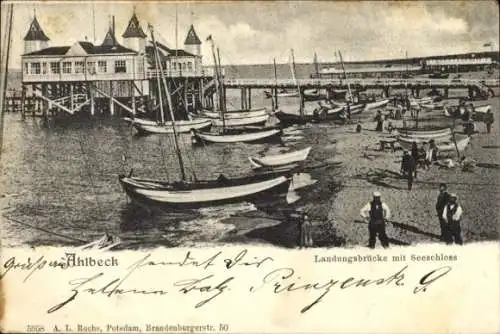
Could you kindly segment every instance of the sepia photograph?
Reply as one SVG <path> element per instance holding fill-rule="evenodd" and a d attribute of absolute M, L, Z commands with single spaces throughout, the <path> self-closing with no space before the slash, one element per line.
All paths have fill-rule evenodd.
<path fill-rule="evenodd" d="M 415 295 L 443 277 L 460 281 L 459 272 L 474 272 L 474 255 L 490 252 L 485 268 L 498 268 L 500 197 L 500 70 L 498 1 L 189 1 L 130 2 L 100 1 L 5 1 L 1 3 L 0 238 L 0 324 L 5 332 L 144 332 L 258 332 L 246 319 L 240 326 L 176 327 L 150 325 L 95 325 L 66 319 L 54 328 L 52 322 L 24 323 L 9 311 L 9 289 L 25 289 L 50 285 L 48 267 L 59 267 L 66 276 L 56 281 L 69 291 L 29 314 L 44 320 L 48 313 L 69 312 L 79 288 L 101 278 L 70 275 L 70 269 L 87 270 L 111 270 L 134 263 L 133 271 L 160 265 L 146 253 L 204 269 L 222 258 L 228 270 L 236 263 L 258 270 L 282 259 L 292 267 L 359 265 L 366 276 L 378 262 L 410 262 L 409 268 L 386 265 L 389 271 L 373 272 L 380 283 L 394 284 L 415 266 L 422 277 Z M 304 332 L 412 332 L 412 326 L 362 327 L 306 322 L 291 328 L 281 317 L 261 332 L 286 333 L 299 329 Z M 470 330 L 493 333 L 500 329 L 497 323 L 484 321 L 480 327 L 448 327 L 446 323 L 422 326 L 421 333 Z M 274 270 L 262 279 L 290 278 L 296 270 Z M 121 307 L 123 319 L 138 306 L 126 299 Z M 175 281 L 183 293 L 204 288 Z M 420 262 L 442 264 L 440 269 L 419 270 Z M 221 295 L 236 277 L 230 277 L 215 288 Z M 169 271 L 150 275 L 154 287 Z M 465 283 L 455 282 L 443 287 L 445 296 L 452 296 L 452 287 Z M 491 312 L 500 310 L 498 299 L 490 298 Z M 275 295 L 285 285 L 273 281 Z M 234 308 L 226 292 L 225 310 Z M 318 290 L 319 282 L 300 283 Z M 492 275 L 491 285 L 498 287 L 498 275 Z M 232 250 L 232 255 L 225 259 L 224 249 Z M 17 300 L 10 309 L 21 311 Z M 64 303 L 70 290 L 76 293 Z M 298 289 L 292 282 L 287 291 Z"/>

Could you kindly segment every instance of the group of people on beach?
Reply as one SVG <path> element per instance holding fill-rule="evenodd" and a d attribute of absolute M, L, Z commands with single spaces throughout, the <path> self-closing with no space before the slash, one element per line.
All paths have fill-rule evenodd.
<path fill-rule="evenodd" d="M 447 244 L 454 244 L 462 245 L 463 241 L 461 233 L 461 221 L 464 211 L 462 207 L 458 202 L 458 196 L 453 193 L 448 193 L 446 184 L 442 183 L 439 187 L 439 194 L 436 203 L 435 208 L 439 223 L 441 232 L 441 240 Z M 377 191 L 373 193 L 373 199 L 362 208 L 360 212 L 361 217 L 368 222 L 368 226 L 369 238 L 368 245 L 371 249 L 375 247 L 377 235 L 384 249 L 389 247 L 389 239 L 386 233 L 386 223 L 390 221 L 391 213 L 389 206 L 381 200 L 381 193 Z"/>
<path fill-rule="evenodd" d="M 463 208 L 458 201 L 458 196 L 454 193 L 448 193 L 446 184 L 442 183 L 439 186 L 439 193 L 435 205 L 435 209 L 441 231 L 440 240 L 448 244 L 463 244 L 461 229 L 461 222 L 464 212 Z M 386 232 L 386 225 L 391 217 L 391 211 L 386 202 L 382 201 L 380 192 L 376 191 L 373 194 L 373 199 L 362 207 L 360 211 L 360 215 L 368 224 L 368 247 L 375 248 L 377 236 L 383 248 L 389 248 L 389 238 Z M 305 247 L 312 247 L 314 243 L 312 235 L 312 224 L 306 212 L 300 212 L 298 218 L 299 239 L 298 244 L 300 248 Z"/>

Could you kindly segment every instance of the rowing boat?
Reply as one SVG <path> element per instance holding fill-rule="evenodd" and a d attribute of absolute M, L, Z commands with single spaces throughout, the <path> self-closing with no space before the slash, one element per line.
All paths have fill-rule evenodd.
<path fill-rule="evenodd" d="M 373 109 L 382 107 L 386 105 L 390 102 L 390 99 L 385 99 L 383 100 L 367 103 L 366 104 L 364 110 L 367 111 Z"/>
<path fill-rule="evenodd" d="M 397 129 L 398 132 L 400 136 L 406 137 L 417 138 L 426 138 L 431 139 L 445 136 L 449 136 L 453 133 L 452 132 L 450 128 L 442 128 L 444 129 L 432 130 L 415 130 L 401 129 Z"/>
<path fill-rule="evenodd" d="M 259 157 L 250 157 L 248 158 L 252 165 L 257 168 L 264 167 L 272 167 L 277 166 L 288 165 L 296 162 L 300 162 L 304 161 L 307 157 L 312 147 L 307 147 L 307 148 L 300 150 L 285 153 L 276 155 L 271 155 Z"/>
<path fill-rule="evenodd" d="M 458 147 L 458 151 L 461 152 L 466 148 L 469 143 L 470 139 L 470 137 L 466 137 L 462 139 L 457 141 L 457 147 L 455 147 L 455 143 L 449 138 L 445 141 L 439 142 L 441 141 L 437 141 L 436 144 L 437 147 L 440 152 L 456 150 Z M 407 141 L 401 138 L 398 138 L 398 142 L 401 147 L 406 150 L 410 150 L 412 146 L 412 141 Z M 429 143 L 427 142 L 429 141 L 422 141 L 417 144 Z"/>
<path fill-rule="evenodd" d="M 282 133 L 281 129 L 269 129 L 269 130 L 250 132 L 251 133 L 229 134 L 215 134 L 192 131 L 193 138 L 196 142 L 205 143 L 227 143 L 244 142 L 248 143 L 265 141 L 275 137 L 279 137 Z"/>
<path fill-rule="evenodd" d="M 248 117 L 232 118 L 228 118 L 223 120 L 219 118 L 206 118 L 202 116 L 196 116 L 195 119 L 209 121 L 213 125 L 219 127 L 229 127 L 246 126 L 251 125 L 264 124 L 269 119 L 269 115 L 265 112 L 259 115 L 255 116 Z"/>
<path fill-rule="evenodd" d="M 173 122 L 157 123 L 153 121 L 137 119 L 133 119 L 132 125 L 134 126 L 139 133 L 148 134 L 170 134 L 174 132 L 174 125 L 176 133 L 187 133 L 194 129 L 195 130 L 209 129 L 213 123 L 209 120 L 203 119 L 175 121 L 175 123 Z"/>
<path fill-rule="evenodd" d="M 224 113 L 224 119 L 243 118 L 253 117 L 260 116 L 267 114 L 266 108 L 259 108 L 261 109 L 247 110 L 239 110 L 229 111 Z M 199 115 L 192 115 L 193 117 L 212 118 L 216 119 L 220 117 L 221 112 L 216 112 L 209 110 L 202 110 Z"/>

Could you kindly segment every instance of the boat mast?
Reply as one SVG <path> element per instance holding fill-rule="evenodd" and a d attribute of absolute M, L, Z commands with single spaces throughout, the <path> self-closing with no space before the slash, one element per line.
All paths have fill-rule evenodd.
<path fill-rule="evenodd" d="M 295 50 L 291 49 L 292 73 L 293 79 L 298 89 L 299 95 L 301 98 L 302 99 L 301 87 L 296 77 L 296 68 L 294 56 L 294 51 Z M 303 104 L 301 99 L 300 108 L 300 115 L 303 116 Z"/>
<path fill-rule="evenodd" d="M 159 56 L 156 42 L 154 36 L 153 29 L 152 25 L 149 25 L 152 40 L 154 47 L 156 62 L 158 66 L 156 71 L 158 80 L 158 69 L 161 73 L 161 78 L 164 86 L 165 92 L 167 99 L 168 107 L 170 115 L 173 132 L 175 149 L 178 160 L 181 173 L 182 181 L 186 181 L 186 176 L 181 152 L 179 146 L 175 122 L 175 118 L 172 107 L 172 103 L 170 94 L 167 83 L 164 76 L 163 70 Z M 162 122 L 164 121 L 163 110 L 163 105 L 161 101 L 161 86 L 159 86 L 160 101 L 160 105 L 162 118 Z"/>
<path fill-rule="evenodd" d="M 160 64 L 158 52 L 156 44 L 153 33 L 153 28 L 150 24 L 149 27 L 153 43 L 154 54 L 155 60 L 155 70 L 157 85 L 160 110 L 160 114 L 161 124 L 165 124 L 164 114 L 163 103 L 161 86 L 160 75 Z"/>
<path fill-rule="evenodd" d="M 219 99 L 220 99 L 219 104 L 221 111 L 221 115 L 223 127 L 224 130 L 225 128 L 225 118 L 226 108 L 225 97 L 225 93 L 224 89 L 221 89 Z M 217 55 L 218 63 L 217 68 L 218 66 L 219 71 L 221 70 L 221 64 L 220 59 L 219 48 L 217 48 Z M 222 85 L 222 81 L 220 78 L 222 77 L 221 72 L 219 72 L 219 77 L 220 82 L 219 87 L 224 86 Z"/>
<path fill-rule="evenodd" d="M 350 85 L 348 81 L 347 81 L 347 77 L 345 68 L 342 56 L 340 50 L 338 51 L 341 64 L 344 76 L 344 78 L 347 82 L 348 92 L 349 92 L 350 101 L 353 102 L 353 97 Z"/>
<path fill-rule="evenodd" d="M 1 111 L 0 120 L 0 148 L 3 147 L 3 127 L 6 103 L 6 97 L 8 78 L 8 72 L 10 51 L 11 41 L 12 23 L 13 13 L 13 4 L 9 4 L 7 15 L 8 19 L 6 25 L 7 23 L 7 33 L 6 50 L 4 54 L 2 51 L 2 55 L 5 55 L 4 59 L 5 63 L 5 67 L 3 73 L 4 77 L 1 83 L 2 87 L 0 106 Z M 3 150 L 0 149 L 0 159 L 1 157 L 1 151 Z"/>
<path fill-rule="evenodd" d="M 405 54 L 405 64 L 406 62 L 405 70 L 406 74 L 405 75 L 405 96 L 408 97 L 407 89 L 408 77 L 408 53 L 406 49 Z"/>
<path fill-rule="evenodd" d="M 277 109 L 278 107 L 278 93 L 277 95 L 278 89 L 277 71 L 276 61 L 274 57 L 273 60 L 274 72 L 275 88 L 273 91 L 274 99 L 274 108 Z"/>
<path fill-rule="evenodd" d="M 211 36 L 211 35 L 206 39 L 211 41 L 211 49 L 213 57 L 214 63 L 214 70 L 216 78 L 215 82 L 216 88 L 216 93 L 217 97 L 215 101 L 217 102 L 217 106 L 213 106 L 215 110 L 220 109 L 220 106 L 218 105 L 220 101 L 220 89 L 219 84 L 220 84 L 219 80 L 219 76 L 217 62 L 215 53 L 213 40 Z"/>

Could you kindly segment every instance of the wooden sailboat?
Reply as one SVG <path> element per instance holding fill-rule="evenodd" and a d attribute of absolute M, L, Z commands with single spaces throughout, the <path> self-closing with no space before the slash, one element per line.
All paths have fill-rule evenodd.
<path fill-rule="evenodd" d="M 228 178 L 222 175 L 214 180 L 205 180 L 187 181 L 181 152 L 178 143 L 175 120 L 168 88 L 164 80 L 164 87 L 166 92 L 168 105 L 173 124 L 174 145 L 181 173 L 181 180 L 177 182 L 166 182 L 123 175 L 119 175 L 119 181 L 126 194 L 133 200 L 142 204 L 165 207 L 172 209 L 188 209 L 246 201 L 261 200 L 280 193 L 287 192 L 292 176 L 291 172 L 259 174 L 237 178 Z M 149 26 L 155 50 L 157 52 L 152 26 Z M 158 55 L 155 51 L 156 60 L 158 60 Z"/>
<path fill-rule="evenodd" d="M 308 115 L 304 114 L 303 101 L 300 102 L 299 114 L 293 113 L 285 112 L 281 110 L 277 110 L 274 114 L 277 119 L 284 125 L 303 124 L 311 122 L 316 119 L 315 115 L 311 114 Z M 298 92 L 302 91 L 300 85 L 296 77 L 295 68 L 294 53 L 292 48 L 290 51 L 291 61 L 290 65 L 292 76 L 294 81 L 297 86 L 297 96 L 301 96 Z"/>
<path fill-rule="evenodd" d="M 226 117 L 226 106 L 220 98 L 220 80 L 218 68 L 220 67 L 220 63 L 215 56 L 214 45 L 213 40 L 210 38 L 212 52 L 216 69 L 215 73 L 216 77 L 216 89 L 217 97 L 216 101 L 219 101 L 220 106 L 219 111 L 219 118 L 209 118 L 213 124 L 221 128 L 221 133 L 208 133 L 192 131 L 193 142 L 204 143 L 226 143 L 245 142 L 249 143 L 266 141 L 268 139 L 279 137 L 283 132 L 279 129 L 271 129 L 253 130 L 250 132 L 236 133 L 229 131 L 233 127 L 243 128 L 254 125 L 260 125 L 266 123 L 269 117 L 267 112 L 261 110 L 248 112 L 249 117 L 238 117 L 236 113 L 231 113 L 231 117 Z"/>

